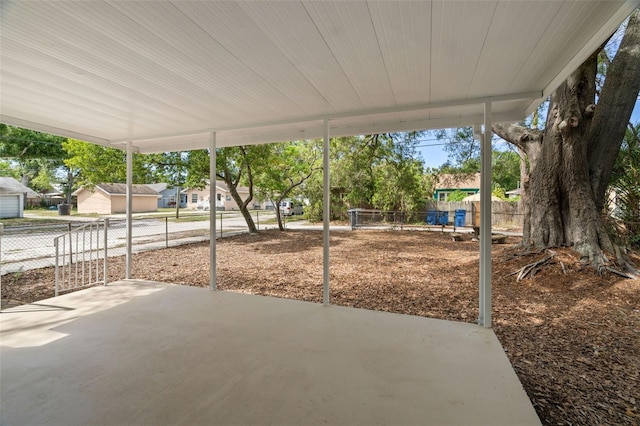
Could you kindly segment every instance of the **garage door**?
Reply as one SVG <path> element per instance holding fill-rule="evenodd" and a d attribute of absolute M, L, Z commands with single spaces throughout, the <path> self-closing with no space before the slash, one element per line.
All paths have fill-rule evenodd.
<path fill-rule="evenodd" d="M 10 218 L 21 217 L 20 210 L 20 201 L 21 195 L 0 195 L 0 219 L 5 218 Z"/>

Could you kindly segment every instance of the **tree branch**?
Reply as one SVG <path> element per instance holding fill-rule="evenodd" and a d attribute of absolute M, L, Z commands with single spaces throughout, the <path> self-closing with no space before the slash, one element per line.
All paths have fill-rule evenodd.
<path fill-rule="evenodd" d="M 493 132 L 508 142 L 516 146 L 527 153 L 528 147 L 532 144 L 541 144 L 543 136 L 543 132 L 536 129 L 531 129 L 514 124 L 509 124 L 505 125 L 500 123 L 494 123 L 492 127 Z"/>

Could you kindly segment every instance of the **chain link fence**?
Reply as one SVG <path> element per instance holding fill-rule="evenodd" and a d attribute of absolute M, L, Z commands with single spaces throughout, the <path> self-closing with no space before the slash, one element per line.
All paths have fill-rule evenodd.
<path fill-rule="evenodd" d="M 60 235 L 82 226 L 93 220 L 68 221 L 44 224 L 5 226 L 0 247 L 0 274 L 17 273 L 27 270 L 51 267 L 55 266 L 55 254 L 54 239 Z M 173 216 L 160 216 L 134 217 L 132 221 L 132 248 L 134 252 L 153 250 L 201 241 L 208 241 L 210 236 L 210 212 L 201 212 L 197 214 L 184 214 L 177 218 Z M 118 217 L 109 219 L 108 233 L 109 257 L 124 255 L 126 251 L 127 226 L 125 218 Z M 244 232 L 248 230 L 244 217 L 238 211 L 216 212 L 216 238 Z M 251 216 L 258 229 L 275 222 L 275 213 L 271 211 L 251 211 Z M 72 242 L 68 239 L 67 244 Z"/>
<path fill-rule="evenodd" d="M 433 202 L 428 203 L 426 210 L 416 211 L 387 211 L 371 209 L 354 209 L 348 210 L 349 222 L 352 229 L 356 229 L 380 227 L 393 229 L 446 227 L 461 228 L 469 228 L 478 227 L 480 222 L 480 207 L 478 202 Z M 502 202 L 492 202 L 492 226 L 517 230 L 521 230 L 524 215 L 520 203 Z"/>

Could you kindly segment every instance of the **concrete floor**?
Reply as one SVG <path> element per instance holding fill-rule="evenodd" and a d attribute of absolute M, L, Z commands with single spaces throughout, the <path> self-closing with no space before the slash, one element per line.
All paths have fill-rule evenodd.
<path fill-rule="evenodd" d="M 134 281 L 114 283 L 3 311 L 0 315 L 0 384 L 1 420 L 2 425 L 174 425 L 270 424 L 275 425 L 339 424 L 358 425 L 387 424 L 439 425 L 443 424 L 516 425 L 540 424 L 531 404 L 493 332 L 475 325 L 333 306 L 326 308 L 318 304 L 157 283 Z"/>

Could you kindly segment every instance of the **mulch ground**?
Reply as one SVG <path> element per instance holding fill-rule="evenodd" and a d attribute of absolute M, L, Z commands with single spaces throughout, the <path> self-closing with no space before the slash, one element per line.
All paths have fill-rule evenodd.
<path fill-rule="evenodd" d="M 493 277 L 494 329 L 543 423 L 551 425 L 640 425 L 640 280 L 630 280 L 608 273 L 601 276 L 589 269 L 582 268 L 576 255 L 567 249 L 563 249 L 532 278 L 516 281 L 515 270 L 544 257 L 546 253 L 521 254 L 515 245 L 518 239 L 509 239 L 506 245 L 493 245 Z M 423 316 L 475 323 L 478 315 L 478 243 L 468 240 L 453 242 L 451 235 L 434 232 L 357 231 L 331 233 L 331 304 Z M 317 302 L 322 302 L 322 234 L 315 231 L 266 231 L 256 235 L 240 235 L 219 241 L 217 253 L 219 289 Z M 205 287 L 209 285 L 209 243 L 201 243 L 133 255 L 133 278 Z M 49 268 L 2 276 L 2 296 L 27 303 L 53 296 L 53 271 Z M 124 259 L 115 257 L 110 264 L 111 280 L 118 280 L 124 276 Z M 640 265 L 640 255 L 632 255 L 636 265 Z"/>

